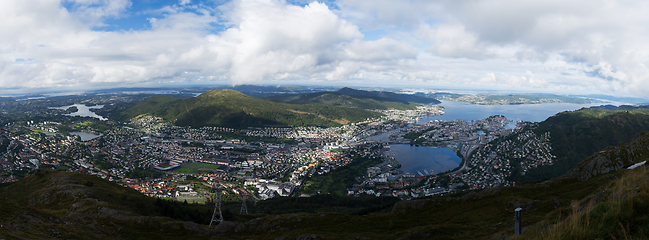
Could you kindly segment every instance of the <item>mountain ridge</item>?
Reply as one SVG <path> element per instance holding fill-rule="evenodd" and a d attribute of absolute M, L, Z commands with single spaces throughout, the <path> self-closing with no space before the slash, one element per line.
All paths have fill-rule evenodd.
<path fill-rule="evenodd" d="M 643 132 L 639 133 L 627 141 L 617 146 L 611 146 L 592 155 L 584 159 L 563 176 L 570 178 L 575 178 L 581 180 L 587 180 L 595 176 L 618 170 L 643 161 L 649 160 L 649 132 Z"/>
<path fill-rule="evenodd" d="M 0 185 L 0 205 L 3 209 L 0 214 L 0 236 L 10 239 L 34 238 L 38 239 L 51 238 L 103 239 L 120 238 L 156 238 L 169 239 L 173 238 L 190 239 L 185 235 L 203 236 L 213 231 L 193 222 L 184 221 L 166 216 L 163 212 L 165 208 L 178 208 L 181 204 L 146 197 L 133 189 L 124 187 L 92 175 L 41 169 L 32 175 L 17 182 Z M 180 212 L 198 216 L 202 214 L 206 219 L 211 214 L 208 208 L 202 212 L 187 208 Z"/>
<path fill-rule="evenodd" d="M 335 91 L 327 91 L 311 93 L 293 94 L 287 94 L 277 95 L 266 97 L 269 99 L 285 102 L 294 103 L 321 103 L 336 106 L 341 106 L 364 109 L 378 109 L 382 110 L 393 109 L 399 109 L 403 110 L 416 108 L 417 104 L 436 104 L 440 103 L 437 99 L 414 95 L 403 94 L 381 91 L 371 91 L 357 90 L 345 87 Z"/>
<path fill-rule="evenodd" d="M 552 147 L 552 154 L 557 157 L 553 164 L 531 168 L 524 176 L 520 174 L 512 177 L 513 182 L 536 182 L 558 177 L 565 174 L 586 158 L 610 146 L 621 144 L 643 131 L 649 131 L 649 110 L 639 107 L 629 109 L 625 106 L 613 110 L 585 108 L 576 111 L 559 113 L 529 128 L 537 134 L 550 133 L 550 143 Z"/>
<path fill-rule="evenodd" d="M 376 112 L 314 103 L 304 104 L 296 104 L 284 103 L 247 96 L 235 90 L 227 89 L 223 90 L 211 90 L 193 98 L 185 99 L 174 99 L 168 96 L 154 96 L 139 102 L 122 112 L 122 119 L 129 119 L 142 114 L 150 114 L 160 117 L 177 125 L 198 127 L 205 126 L 215 126 L 239 128 L 253 127 L 278 126 L 320 126 L 331 127 L 381 116 L 383 115 Z"/>

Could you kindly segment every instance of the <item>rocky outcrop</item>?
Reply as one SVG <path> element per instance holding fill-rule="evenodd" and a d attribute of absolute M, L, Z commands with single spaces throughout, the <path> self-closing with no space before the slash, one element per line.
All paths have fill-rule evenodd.
<path fill-rule="evenodd" d="M 609 147 L 588 157 L 566 174 L 565 177 L 577 179 L 584 181 L 598 175 L 618 170 L 636 163 L 649 159 L 649 132 L 643 132 L 638 134 L 626 142 L 620 145 L 612 147 Z"/>

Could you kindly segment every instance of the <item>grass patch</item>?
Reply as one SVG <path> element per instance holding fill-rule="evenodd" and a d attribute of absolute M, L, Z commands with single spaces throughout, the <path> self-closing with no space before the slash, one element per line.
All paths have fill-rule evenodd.
<path fill-rule="evenodd" d="M 187 203 L 192 204 L 205 204 L 206 202 L 206 198 L 204 197 L 179 197 L 179 198 L 174 200 L 181 202 L 187 201 Z"/>
<path fill-rule="evenodd" d="M 212 164 L 202 163 L 193 162 L 185 165 L 178 169 L 173 172 L 177 173 L 196 174 L 197 174 L 209 172 L 212 172 L 212 170 L 216 170 L 221 166 Z"/>
<path fill-rule="evenodd" d="M 58 170 L 62 171 L 66 171 L 70 168 L 69 167 L 64 165 L 60 165 L 55 168 Z"/>
<path fill-rule="evenodd" d="M 649 204 L 646 200 L 649 196 L 649 179 L 646 167 L 642 167 L 632 170 L 621 170 L 623 173 L 619 179 L 612 182 L 604 189 L 592 197 L 574 201 L 566 208 L 555 211 L 554 216 L 559 211 L 564 214 L 564 218 L 559 217 L 556 221 L 542 221 L 528 229 L 524 229 L 523 234 L 519 239 L 645 239 L 649 239 Z"/>

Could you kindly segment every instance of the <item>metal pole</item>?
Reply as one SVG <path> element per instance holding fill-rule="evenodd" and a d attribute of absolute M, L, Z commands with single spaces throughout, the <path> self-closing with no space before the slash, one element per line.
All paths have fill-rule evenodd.
<path fill-rule="evenodd" d="M 521 231 L 522 223 L 521 225 L 522 219 L 522 208 L 516 208 L 515 211 L 515 219 L 514 217 L 515 223 L 515 236 L 519 236 L 521 235 Z"/>
<path fill-rule="evenodd" d="M 217 192 L 214 201 L 215 199 L 215 207 L 213 215 L 209 226 L 212 226 L 215 222 L 217 226 L 219 224 L 223 221 L 223 218 L 221 208 L 221 197 L 219 192 Z"/>

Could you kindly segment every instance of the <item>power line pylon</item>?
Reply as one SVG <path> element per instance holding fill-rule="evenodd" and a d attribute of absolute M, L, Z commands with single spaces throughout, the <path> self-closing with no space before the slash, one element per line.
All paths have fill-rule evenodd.
<path fill-rule="evenodd" d="M 221 197 L 219 192 L 217 192 L 214 200 L 215 204 L 215 207 L 213 215 L 209 226 L 213 226 L 211 225 L 216 222 L 215 226 L 216 225 L 220 224 L 223 220 L 223 218 L 221 208 Z"/>
<path fill-rule="evenodd" d="M 247 197 L 247 195 L 241 195 L 240 199 L 241 199 L 242 204 L 240 212 L 240 214 L 248 214 L 248 211 L 246 203 Z"/>

